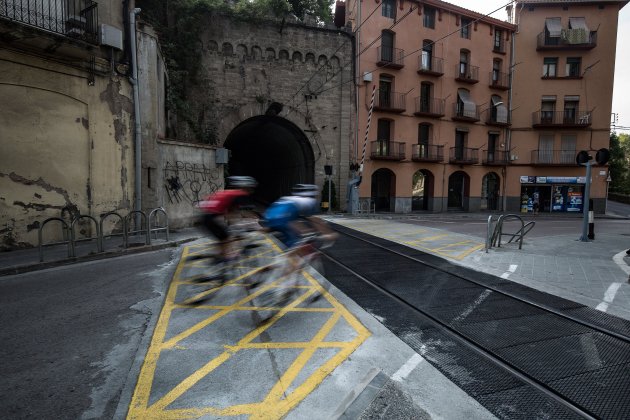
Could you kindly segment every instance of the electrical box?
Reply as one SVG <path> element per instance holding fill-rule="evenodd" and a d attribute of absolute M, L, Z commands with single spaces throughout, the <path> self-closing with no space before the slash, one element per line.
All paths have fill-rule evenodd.
<path fill-rule="evenodd" d="M 230 155 L 230 150 L 225 148 L 220 148 L 215 150 L 215 164 L 228 164 Z"/>
<path fill-rule="evenodd" d="M 121 50 L 123 49 L 123 44 L 122 31 L 115 27 L 105 24 L 100 24 L 100 43 L 104 46 L 109 46 Z"/>

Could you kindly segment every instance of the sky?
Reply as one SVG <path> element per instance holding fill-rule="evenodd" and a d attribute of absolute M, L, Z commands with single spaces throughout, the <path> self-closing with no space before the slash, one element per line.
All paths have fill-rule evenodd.
<path fill-rule="evenodd" d="M 617 44 L 613 93 L 612 112 L 617 114 L 618 118 L 616 124 L 617 126 L 626 128 L 625 130 L 619 129 L 615 130 L 619 133 L 623 132 L 630 133 L 630 73 L 626 70 L 630 68 L 630 53 L 623 54 L 621 46 L 630 47 L 630 3 L 620 10 L 619 19 L 619 23 L 617 37 Z M 445 0 L 449 3 L 457 5 L 482 14 L 487 14 L 497 9 L 501 9 L 490 16 L 502 20 L 506 20 L 507 16 L 505 9 L 505 5 L 509 3 L 509 0 Z"/>

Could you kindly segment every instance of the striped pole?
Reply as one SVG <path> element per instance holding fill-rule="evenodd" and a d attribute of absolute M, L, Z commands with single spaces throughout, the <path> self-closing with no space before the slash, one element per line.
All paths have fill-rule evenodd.
<path fill-rule="evenodd" d="M 359 176 L 362 176 L 365 158 L 366 148 L 368 142 L 368 138 L 371 120 L 372 113 L 374 105 L 376 85 L 374 83 L 373 87 L 368 115 L 364 143 L 362 153 L 362 157 L 361 162 L 359 168 Z"/>

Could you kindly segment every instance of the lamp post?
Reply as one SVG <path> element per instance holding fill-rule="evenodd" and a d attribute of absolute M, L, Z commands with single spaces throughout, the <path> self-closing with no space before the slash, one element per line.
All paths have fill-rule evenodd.
<path fill-rule="evenodd" d="M 328 178 L 328 212 L 330 215 L 332 206 L 331 197 L 331 193 L 332 187 L 331 189 L 332 173 L 332 165 L 325 165 L 324 167 L 325 173 Z"/>

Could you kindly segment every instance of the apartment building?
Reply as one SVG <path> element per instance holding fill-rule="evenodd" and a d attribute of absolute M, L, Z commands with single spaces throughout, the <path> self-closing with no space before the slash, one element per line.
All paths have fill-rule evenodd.
<path fill-rule="evenodd" d="M 357 162 L 364 162 L 359 192 L 363 207 L 370 206 L 376 210 L 405 213 L 412 211 L 482 210 L 533 211 L 533 198 L 540 198 L 540 211 L 580 211 L 586 169 L 574 163 L 577 151 L 584 149 L 595 151 L 608 145 L 617 15 L 624 2 L 591 2 L 523 1 L 506 10 L 506 20 L 495 19 L 442 1 L 385 0 L 380 2 L 347 2 L 348 18 L 356 34 L 359 57 L 357 61 L 359 133 L 370 123 L 363 154 L 364 139 L 359 134 L 355 145 Z M 597 209 L 602 208 L 605 195 L 605 168 L 597 169 L 592 191 Z M 558 45 L 540 46 L 540 37 L 549 27 L 558 41 Z M 563 66 L 562 76 L 542 73 L 552 67 L 551 58 L 558 60 L 555 69 Z M 552 199 L 562 194 L 562 206 L 552 205 Z M 552 96 L 560 108 L 558 112 L 551 105 Z M 605 29 L 600 23 L 605 21 L 615 22 Z"/>
<path fill-rule="evenodd" d="M 537 196 L 541 212 L 579 212 L 583 211 L 586 168 L 576 164 L 577 151 L 586 150 L 595 158 L 596 152 L 609 144 L 618 14 L 628 1 L 518 1 L 515 8 L 515 22 L 519 26 L 515 39 L 515 57 L 513 73 L 512 119 L 510 145 L 510 154 L 515 157 L 507 168 L 506 176 L 508 209 L 513 211 L 532 212 L 533 196 Z M 604 166 L 592 166 L 590 195 L 595 212 L 604 212 L 608 179 L 608 169 Z"/>

